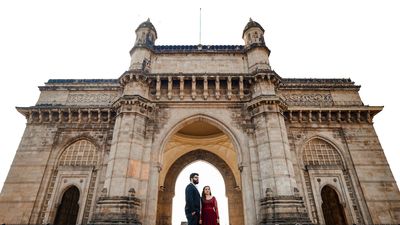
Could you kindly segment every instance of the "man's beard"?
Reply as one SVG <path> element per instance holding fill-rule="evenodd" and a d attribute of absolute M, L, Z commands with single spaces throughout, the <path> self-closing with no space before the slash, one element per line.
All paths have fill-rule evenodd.
<path fill-rule="evenodd" d="M 200 182 L 197 180 L 193 180 L 193 182 L 194 184 L 198 184 Z"/>

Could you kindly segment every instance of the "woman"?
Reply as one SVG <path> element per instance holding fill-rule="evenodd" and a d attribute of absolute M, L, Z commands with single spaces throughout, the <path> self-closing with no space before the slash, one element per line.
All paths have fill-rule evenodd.
<path fill-rule="evenodd" d="M 205 186 L 203 189 L 202 194 L 202 202 L 201 217 L 199 223 L 203 225 L 215 225 L 219 224 L 219 216 L 217 202 L 216 198 L 212 196 L 211 191 L 209 186 Z"/>

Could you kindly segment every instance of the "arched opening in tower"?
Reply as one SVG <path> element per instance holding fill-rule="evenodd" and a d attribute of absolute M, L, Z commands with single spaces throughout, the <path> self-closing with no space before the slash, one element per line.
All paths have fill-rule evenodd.
<path fill-rule="evenodd" d="M 335 190 L 328 186 L 324 186 L 321 192 L 322 199 L 323 201 L 322 206 L 325 223 L 327 225 L 347 225 L 347 224 L 343 207 L 339 200 L 339 198 Z"/>
<path fill-rule="evenodd" d="M 78 214 L 79 210 L 79 206 L 78 203 L 80 194 L 78 188 L 74 186 L 71 186 L 63 195 L 61 202 L 61 203 L 58 208 L 57 211 L 54 223 L 56 225 L 67 225 L 76 224 Z"/>

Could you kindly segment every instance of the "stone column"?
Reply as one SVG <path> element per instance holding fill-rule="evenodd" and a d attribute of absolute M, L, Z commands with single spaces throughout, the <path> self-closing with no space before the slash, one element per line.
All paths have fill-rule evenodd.
<path fill-rule="evenodd" d="M 260 177 L 261 194 L 260 205 L 260 214 L 261 224 L 274 224 L 278 223 L 293 224 L 300 222 L 309 222 L 309 221 L 302 198 L 298 196 L 295 178 L 286 128 L 283 115 L 284 104 L 276 94 L 275 89 L 280 79 L 276 74 L 257 74 L 253 87 L 253 99 L 249 102 L 247 106 L 250 111 L 255 128 L 254 134 L 256 150 L 258 154 Z"/>
<path fill-rule="evenodd" d="M 153 105 L 147 100 L 148 94 L 148 84 L 145 82 L 146 78 L 140 74 L 126 73 L 119 79 L 124 88 L 122 96 L 114 103 L 117 113 L 110 153 L 107 165 L 106 177 L 102 194 L 104 195 L 98 200 L 93 220 L 94 224 L 117 224 L 121 223 L 128 224 L 141 224 L 142 218 L 141 203 L 140 199 L 144 199 L 147 192 L 140 183 L 148 181 L 149 164 L 143 161 L 143 155 L 146 150 L 146 143 L 145 138 L 146 126 L 153 110 Z"/>

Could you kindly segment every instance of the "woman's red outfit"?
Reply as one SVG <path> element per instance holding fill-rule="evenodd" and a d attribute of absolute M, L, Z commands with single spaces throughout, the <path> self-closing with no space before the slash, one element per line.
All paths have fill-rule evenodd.
<path fill-rule="evenodd" d="M 202 199 L 202 204 L 201 215 L 202 225 L 217 225 L 217 219 L 219 219 L 219 215 L 218 211 L 217 202 L 214 196 L 210 200 L 204 199 Z"/>

